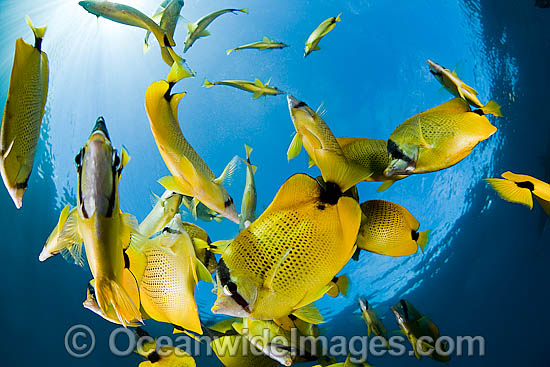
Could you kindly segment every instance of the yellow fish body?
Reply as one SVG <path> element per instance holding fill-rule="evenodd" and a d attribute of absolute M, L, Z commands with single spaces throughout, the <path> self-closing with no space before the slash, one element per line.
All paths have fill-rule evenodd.
<path fill-rule="evenodd" d="M 390 256 L 405 256 L 413 254 L 417 252 L 419 246 L 423 252 L 429 238 L 429 231 L 418 232 L 420 224 L 407 209 L 397 204 L 388 201 L 380 200 L 370 200 L 361 204 L 362 215 L 361 224 L 357 238 L 357 247 L 367 251 Z"/>
<path fill-rule="evenodd" d="M 42 40 L 47 27 L 35 28 L 27 16 L 27 22 L 35 35 L 35 45 L 31 46 L 21 38 L 17 39 L 16 44 L 14 62 L 12 69 L 6 105 L 3 114 L 0 135 L 0 172 L 4 183 L 17 209 L 21 208 L 23 196 L 27 187 L 33 164 L 40 133 L 40 128 L 46 102 L 48 87 L 49 69 L 47 56 L 41 49 Z"/>
<path fill-rule="evenodd" d="M 156 342 L 158 341 L 149 336 L 149 334 L 139 327 L 136 331 L 137 336 L 141 338 L 147 337 L 149 341 L 145 338 L 142 343 L 138 343 L 135 352 L 146 360 L 140 363 L 138 367 L 196 367 L 196 363 L 193 357 L 180 348 Z"/>
<path fill-rule="evenodd" d="M 336 23 L 341 21 L 340 14 L 336 17 L 331 17 L 322 22 L 311 34 L 308 38 L 306 42 L 304 53 L 304 57 L 307 57 L 311 52 L 316 51 L 321 49 L 318 45 L 321 39 L 334 29 Z"/>
<path fill-rule="evenodd" d="M 459 79 L 457 74 L 428 59 L 427 61 L 430 71 L 443 86 L 447 90 L 456 97 L 462 98 L 471 105 L 481 109 L 484 114 L 492 114 L 496 116 L 502 117 L 500 107 L 496 102 L 492 101 L 489 102 L 485 105 L 482 104 L 477 97 L 478 93 L 476 90 L 469 86 Z"/>
<path fill-rule="evenodd" d="M 363 181 L 384 182 L 376 191 L 382 192 L 392 185 L 396 181 L 409 177 L 406 175 L 397 175 L 388 177 L 383 174 L 385 170 L 391 162 L 387 152 L 387 141 L 378 139 L 345 137 L 336 137 L 337 140 L 344 154 L 349 161 L 360 166 L 364 167 L 365 172 L 372 172 L 372 175 Z"/>
<path fill-rule="evenodd" d="M 139 233 L 144 237 L 148 238 L 163 229 L 178 212 L 182 202 L 182 195 L 169 190 L 166 190 L 160 198 L 158 198 L 156 203 L 151 211 L 143 221 L 139 224 Z"/>
<path fill-rule="evenodd" d="M 210 32 L 206 29 L 215 19 L 224 14 L 229 13 L 237 14 L 239 12 L 247 14 L 247 9 L 224 9 L 215 11 L 202 17 L 194 23 L 188 23 L 188 32 L 187 37 L 185 41 L 184 54 L 194 43 L 194 42 L 200 38 L 205 37 L 210 35 Z"/>
<path fill-rule="evenodd" d="M 241 335 L 225 335 L 214 339 L 211 343 L 211 346 L 215 354 L 225 367 L 275 367 L 280 366 L 279 362 L 275 361 L 264 354 L 249 341 L 248 339 Z"/>
<path fill-rule="evenodd" d="M 359 182 L 365 180 L 371 176 L 372 172 L 367 172 L 364 167 L 350 161 L 344 154 L 336 138 L 319 114 L 312 110 L 306 103 L 288 95 L 287 97 L 290 114 L 296 133 L 291 143 L 287 153 L 287 158 L 290 160 L 298 156 L 303 145 L 309 155 L 310 159 L 319 169 L 325 182 L 329 182 L 338 185 L 343 193 Z"/>
<path fill-rule="evenodd" d="M 330 282 L 349 260 L 355 251 L 355 241 L 360 223 L 360 208 L 354 199 L 342 196 L 338 189 L 333 187 L 323 188 L 312 178 L 303 174 L 297 174 L 288 179 L 282 186 L 273 201 L 263 214 L 231 242 L 223 252 L 217 271 L 218 297 L 212 309 L 213 313 L 263 320 L 283 318 L 290 314 L 309 322 L 308 317 L 302 308 L 320 298 L 334 285 Z M 311 306 L 305 308 L 311 313 Z"/>
<path fill-rule="evenodd" d="M 360 307 L 362 314 L 362 316 L 366 323 L 368 328 L 368 337 L 372 334 L 376 336 L 382 337 L 389 349 L 389 343 L 387 335 L 387 331 L 382 321 L 378 317 L 367 301 L 359 298 Z"/>
<path fill-rule="evenodd" d="M 476 111 L 472 112 L 467 102 L 460 98 L 456 98 L 441 105 L 418 114 L 410 118 L 397 127 L 390 136 L 388 142 L 388 151 L 392 160 L 385 173 L 389 177 L 395 175 L 424 173 L 437 171 L 453 166 L 469 155 L 475 146 L 495 133 L 497 128 L 491 124 L 487 118 Z"/>
<path fill-rule="evenodd" d="M 205 80 L 203 86 L 208 88 L 217 85 L 223 85 L 228 86 L 249 92 L 253 93 L 253 98 L 256 99 L 262 96 L 269 95 L 278 95 L 286 93 L 277 88 L 269 85 L 269 82 L 263 84 L 258 78 L 254 82 L 242 80 L 229 80 L 214 82 L 210 82 L 209 80 Z"/>
<path fill-rule="evenodd" d="M 79 5 L 83 7 L 88 12 L 98 17 L 102 17 L 118 23 L 138 27 L 151 32 L 155 36 L 161 47 L 161 50 L 175 46 L 175 42 L 170 34 L 166 32 L 156 23 L 149 17 L 140 11 L 130 6 L 109 1 L 91 1 L 80 1 Z M 164 61 L 171 67 L 174 61 L 171 54 L 164 50 L 162 54 Z"/>
<path fill-rule="evenodd" d="M 199 317 L 194 295 L 195 285 L 199 280 L 212 281 L 209 271 L 204 266 L 196 257 L 191 239 L 182 224 L 180 215 L 176 214 L 162 234 L 147 241 L 137 251 L 145 257 L 141 259 L 129 254 L 130 269 L 137 279 L 141 298 L 141 304 L 145 312 L 153 319 L 159 322 L 166 322 L 197 333 L 202 333 Z"/>
<path fill-rule="evenodd" d="M 73 243 L 71 255 L 76 258 L 81 255 L 80 244 L 84 242 L 88 263 L 95 281 L 95 293 L 99 307 L 104 314 L 108 314 L 111 307 L 122 325 L 126 326 L 136 321 L 141 321 L 141 312 L 127 291 L 130 287 L 124 284 L 135 280 L 125 269 L 124 251 L 131 245 L 133 233 L 137 232 L 137 224 L 131 216 L 120 211 L 118 193 L 118 186 L 122 170 L 129 160 L 129 156 L 123 148 L 120 157 L 112 145 L 103 118 L 99 117 L 88 141 L 76 157 L 78 177 L 77 184 L 77 213 L 73 219 L 69 218 L 63 229 L 63 236 L 65 243 Z"/>
<path fill-rule="evenodd" d="M 232 173 L 238 160 L 233 159 L 219 178 L 215 177 L 212 171 L 184 137 L 177 119 L 177 110 L 180 100 L 186 93 L 170 94 L 170 90 L 176 81 L 169 74 L 168 81 L 153 82 L 147 90 L 145 97 L 145 105 L 152 132 L 162 157 L 169 170 L 173 176 L 161 178 L 159 182 L 167 189 L 188 196 L 192 196 L 214 211 L 234 222 L 239 224 L 239 218 L 234 206 L 233 200 L 222 185 L 223 181 Z"/>
<path fill-rule="evenodd" d="M 513 173 L 508 171 L 502 174 L 503 179 L 495 178 L 485 179 L 497 193 L 501 198 L 507 201 L 524 205 L 532 209 L 533 205 L 532 197 L 534 196 L 542 207 L 546 214 L 550 216 L 550 184 L 527 175 Z"/>
<path fill-rule="evenodd" d="M 250 160 L 250 156 L 252 148 L 245 144 L 246 156 L 246 160 L 244 160 L 247 167 L 246 172 L 246 180 L 241 207 L 240 222 L 240 230 L 242 230 L 250 225 L 256 218 L 255 212 L 256 208 L 257 200 L 257 196 L 255 184 L 254 175 L 257 169 L 257 166 L 251 164 Z"/>
<path fill-rule="evenodd" d="M 231 54 L 234 51 L 238 51 L 248 49 L 256 49 L 261 51 L 265 50 L 276 49 L 282 49 L 289 46 L 281 42 L 276 42 L 272 40 L 271 41 L 268 37 L 264 37 L 262 41 L 255 42 L 237 47 L 232 49 L 228 49 L 226 52 L 227 55 Z"/>
<path fill-rule="evenodd" d="M 439 339 L 440 335 L 439 331 L 436 325 L 414 308 L 412 304 L 405 300 L 400 300 L 399 304 L 391 307 L 397 322 L 402 332 L 409 340 L 413 348 L 416 357 L 421 360 L 421 354 L 417 347 L 421 348 L 423 353 L 433 350 L 429 357 L 440 362 L 447 362 L 451 359 L 449 355 L 439 354 L 435 348 L 435 342 Z M 428 337 L 432 339 L 432 343 L 418 340 L 422 337 Z"/>

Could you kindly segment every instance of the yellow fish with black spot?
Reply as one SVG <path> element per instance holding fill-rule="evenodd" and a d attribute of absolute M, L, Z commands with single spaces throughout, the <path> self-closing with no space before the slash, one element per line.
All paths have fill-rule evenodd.
<path fill-rule="evenodd" d="M 501 198 L 507 201 L 524 205 L 532 209 L 533 207 L 533 195 L 538 202 L 539 202 L 546 214 L 550 216 L 550 184 L 527 175 L 513 173 L 509 171 L 502 174 L 503 179 L 493 178 L 485 179 L 497 193 Z"/>
<path fill-rule="evenodd" d="M 322 22 L 311 34 L 308 38 L 305 46 L 304 57 L 307 57 L 311 52 L 320 50 L 320 47 L 318 45 L 322 38 L 328 34 L 329 32 L 333 30 L 337 23 L 341 21 L 340 14 L 336 17 L 331 17 Z"/>
<path fill-rule="evenodd" d="M 318 167 L 325 182 L 335 184 L 339 187 L 343 193 L 361 181 L 368 179 L 373 174 L 362 166 L 349 160 L 345 155 L 335 136 L 320 115 L 314 111 L 304 102 L 299 100 L 288 94 L 287 99 L 290 114 L 296 133 L 287 151 L 287 157 L 290 161 L 300 153 L 302 146 L 306 149 L 311 161 Z"/>
<path fill-rule="evenodd" d="M 40 133 L 41 122 L 44 114 L 48 88 L 49 70 L 47 54 L 41 50 L 43 38 L 47 27 L 34 27 L 27 16 L 27 22 L 33 32 L 35 39 L 34 47 L 20 38 L 16 40 L 15 54 L 6 104 L 3 114 L 0 135 L 0 172 L 4 183 L 15 205 L 18 209 L 22 207 L 22 200 L 27 187 L 33 164 Z"/>
<path fill-rule="evenodd" d="M 103 118 L 99 116 L 89 139 L 75 159 L 78 173 L 77 188 L 77 214 L 68 218 L 64 226 L 62 236 L 67 248 L 78 264 L 83 262 L 77 258 L 82 254 L 80 245 L 84 242 L 88 263 L 95 281 L 95 294 L 100 310 L 107 315 L 112 307 L 120 324 L 127 326 L 136 321 L 141 321 L 141 314 L 139 310 L 139 304 L 135 304 L 127 290 L 135 286 L 136 281 L 132 273 L 124 270 L 127 268 L 124 253 L 132 243 L 136 243 L 137 222 L 133 216 L 122 213 L 119 207 L 118 187 L 122 171 L 130 158 L 123 148 L 120 156 L 113 147 Z M 134 283 L 132 287 L 127 286 Z"/>
<path fill-rule="evenodd" d="M 392 202 L 381 200 L 370 200 L 361 204 L 362 215 L 361 224 L 356 244 L 359 248 L 367 251 L 389 256 L 405 256 L 413 254 L 417 252 L 418 246 L 423 251 L 429 239 L 430 230 L 418 232 L 420 224 L 409 211 L 400 205 Z"/>
<path fill-rule="evenodd" d="M 235 156 L 226 167 L 221 176 L 216 178 L 212 171 L 184 137 L 177 119 L 177 111 L 179 103 L 185 93 L 171 94 L 171 89 L 186 73 L 178 63 L 174 63 L 166 81 L 162 80 L 152 83 L 145 93 L 145 105 L 151 129 L 160 153 L 167 167 L 173 176 L 162 177 L 158 182 L 167 189 L 184 195 L 193 197 L 221 215 L 238 224 L 239 218 L 234 206 L 233 200 L 222 184 L 234 171 L 239 159 Z"/>
<path fill-rule="evenodd" d="M 200 280 L 212 282 L 210 273 L 196 256 L 191 238 L 182 224 L 180 215 L 176 214 L 160 235 L 144 242 L 134 253 L 128 253 L 130 269 L 138 281 L 141 304 L 146 314 L 156 321 L 169 323 L 175 325 L 179 329 L 189 330 L 198 333 L 202 333 L 199 317 L 194 295 L 195 285 Z"/>
<path fill-rule="evenodd" d="M 285 317 L 291 314 L 305 321 L 317 324 L 323 320 L 317 309 L 310 304 L 320 298 L 334 286 L 333 279 L 355 252 L 355 243 L 360 223 L 360 209 L 356 200 L 343 196 L 339 188 L 328 183 L 322 186 L 314 179 L 304 174 L 296 174 L 288 179 L 282 186 L 271 204 L 260 217 L 240 233 L 224 250 L 216 273 L 218 297 L 212 309 L 213 313 L 262 320 L 271 320 Z"/>
<path fill-rule="evenodd" d="M 481 110 L 471 111 L 467 101 L 461 98 L 455 98 L 443 104 L 416 115 L 408 119 L 396 128 L 390 136 L 388 142 L 388 152 L 391 157 L 391 162 L 384 172 L 386 176 L 414 174 L 432 172 L 444 169 L 453 166 L 468 156 L 477 144 L 493 135 L 497 130 L 483 114 Z"/>
<path fill-rule="evenodd" d="M 388 188 L 395 182 L 404 178 L 408 177 L 408 175 L 395 175 L 388 178 L 384 173 L 385 169 L 390 165 L 391 159 L 388 154 L 387 149 L 387 141 L 379 139 L 346 137 L 337 137 L 336 139 L 347 159 L 351 162 L 364 168 L 364 172 L 372 172 L 371 176 L 367 177 L 364 181 L 371 182 L 383 182 L 376 191 L 380 192 L 384 191 Z M 310 159 L 309 165 L 311 167 L 316 164 Z"/>
<path fill-rule="evenodd" d="M 430 71 L 434 76 L 443 86 L 447 90 L 456 97 L 462 98 L 470 104 L 482 110 L 484 114 L 492 114 L 495 116 L 502 117 L 501 108 L 495 101 L 491 100 L 485 105 L 482 104 L 477 97 L 478 93 L 476 90 L 469 86 L 459 79 L 457 74 L 454 70 L 453 72 L 434 62 L 428 59 L 427 61 Z"/>
<path fill-rule="evenodd" d="M 146 331 L 141 328 L 137 328 L 135 331 L 139 343 L 135 343 L 137 347 L 135 352 L 147 360 L 140 363 L 138 367 L 196 367 L 196 363 L 193 357 L 180 348 L 168 345 L 164 343 L 158 343 L 157 339 L 153 339 Z"/>
<path fill-rule="evenodd" d="M 397 322 L 402 332 L 409 340 L 413 348 L 414 354 L 420 360 L 423 354 L 429 353 L 429 357 L 437 361 L 444 363 L 450 361 L 450 355 L 446 353 L 439 353 L 435 346 L 436 341 L 440 338 L 440 332 L 436 325 L 425 316 L 420 313 L 410 302 L 402 299 L 398 305 L 391 307 Z M 443 351 L 447 349 L 446 343 L 441 343 Z"/>
<path fill-rule="evenodd" d="M 148 238 L 163 229 L 178 212 L 181 205 L 183 197 L 179 194 L 169 190 L 166 190 L 161 197 L 157 197 L 157 200 L 153 208 L 144 220 L 139 224 L 139 231 L 142 236 Z"/>

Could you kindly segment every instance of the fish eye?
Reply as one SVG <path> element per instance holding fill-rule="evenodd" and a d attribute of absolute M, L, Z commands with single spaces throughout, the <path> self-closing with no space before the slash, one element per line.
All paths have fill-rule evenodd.
<path fill-rule="evenodd" d="M 113 159 L 114 163 L 113 161 L 115 167 L 118 167 L 120 164 L 120 159 L 116 151 L 114 151 L 113 154 Z"/>

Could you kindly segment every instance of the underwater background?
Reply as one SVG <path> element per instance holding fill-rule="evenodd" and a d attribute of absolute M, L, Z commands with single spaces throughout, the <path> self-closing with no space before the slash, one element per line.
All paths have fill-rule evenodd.
<path fill-rule="evenodd" d="M 336 135 L 386 139 L 397 125 L 409 117 L 452 98 L 428 71 L 427 57 L 451 69 L 456 67 L 461 79 L 478 90 L 482 101 L 494 99 L 502 106 L 503 118 L 489 117 L 499 132 L 479 145 L 464 161 L 444 171 L 414 176 L 396 183 L 384 193 L 376 193 L 377 183 L 359 183 L 360 200 L 386 199 L 406 207 L 432 235 L 425 252 L 397 259 L 365 252 L 343 269 L 352 281 L 349 296 L 316 301 L 327 321 L 323 326 L 329 335 L 367 335 L 366 325 L 358 316 L 357 296 L 365 297 L 384 317 L 388 330 L 398 329 L 389 307 L 405 297 L 437 324 L 443 336 L 480 335 L 486 339 L 485 357 L 452 357 L 451 366 L 549 365 L 548 268 L 550 261 L 550 223 L 538 205 L 532 210 L 500 200 L 482 179 L 510 170 L 550 181 L 550 120 L 547 113 L 550 75 L 550 9 L 535 8 L 533 0 L 348 0 L 317 1 L 187 0 L 181 14 L 190 23 L 213 10 L 229 7 L 248 8 L 250 15 L 225 15 L 209 27 L 212 36 L 199 40 L 184 56 L 197 75 L 177 84 L 175 90 L 188 92 L 180 104 L 179 119 L 184 135 L 217 175 L 235 154 L 244 157 L 244 142 L 254 148 L 251 159 L 257 167 L 258 215 L 267 207 L 283 182 L 296 171 L 318 176 L 317 168 L 307 169 L 306 153 L 289 163 L 286 154 L 293 129 L 284 95 L 254 100 L 249 93 L 226 87 L 202 88 L 203 79 L 261 79 L 316 107 L 322 103 L 326 112 L 324 119 Z M 103 115 L 115 147 L 125 146 L 132 158 L 124 171 L 120 186 L 120 208 L 142 220 L 151 208 L 151 192 L 160 195 L 164 190 L 156 181 L 168 173 L 151 133 L 144 106 L 144 91 L 154 81 L 165 78 L 169 68 L 159 56 L 158 44 L 144 55 L 142 48 L 145 31 L 93 17 L 72 0 L 1 0 L 0 101 L 6 100 L 16 38 L 32 41 L 32 34 L 23 17 L 28 14 L 36 25 L 49 25 L 42 47 L 50 61 L 49 93 L 35 165 L 21 211 L 15 208 L 6 190 L 0 190 L 2 261 L 0 268 L 0 323 L 4 337 L 0 345 L 1 365 L 135 366 L 141 360 L 136 354 L 122 359 L 109 353 L 108 334 L 116 327 L 82 307 L 91 274 L 66 262 L 59 256 L 40 264 L 37 258 L 65 203 L 76 204 L 74 157 L 88 137 L 97 117 Z M 98 341 L 94 352 L 85 359 L 74 359 L 65 350 L 64 333 L 74 324 L 90 325 Z M 342 21 L 321 43 L 321 50 L 303 59 L 304 40 L 321 21 L 342 12 Z M 224 50 L 260 39 L 264 36 L 292 45 L 288 49 L 267 52 L 241 51 L 227 56 Z M 399 366 L 442 365 L 432 360 L 387 356 L 368 359 L 374 366 Z M 221 223 L 198 222 L 214 240 L 233 238 L 238 232 L 238 226 L 226 220 Z M 210 308 L 215 298 L 207 283 L 200 283 L 197 300 L 203 321 L 213 320 Z M 228 189 L 239 209 L 246 171 L 243 163 Z M 152 15 L 159 0 L 119 0 Z M 183 20 L 175 30 L 176 52 L 181 53 L 187 29 Z M 152 335 L 170 335 L 172 328 L 150 321 L 145 324 Z M 216 358 L 197 357 L 197 366 L 221 366 Z"/>

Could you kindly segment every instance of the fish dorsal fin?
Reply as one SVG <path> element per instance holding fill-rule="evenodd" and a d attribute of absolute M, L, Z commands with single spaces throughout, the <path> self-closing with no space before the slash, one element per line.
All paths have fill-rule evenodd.
<path fill-rule="evenodd" d="M 318 308 L 312 303 L 302 307 L 296 310 L 294 310 L 292 314 L 301 320 L 313 324 L 319 324 L 324 322 L 324 319 L 321 314 Z"/>
<path fill-rule="evenodd" d="M 254 82 L 255 85 L 259 87 L 265 87 L 265 86 L 257 77 Z"/>
<path fill-rule="evenodd" d="M 266 36 L 263 37 L 263 42 L 267 43 L 271 43 L 270 39 Z"/>
<path fill-rule="evenodd" d="M 221 175 L 213 181 L 214 183 L 222 185 L 225 184 L 229 183 L 238 166 L 239 158 L 236 154 L 226 166 L 223 171 Z"/>
<path fill-rule="evenodd" d="M 200 38 L 206 37 L 210 35 L 210 32 L 207 30 L 206 29 L 202 30 L 200 33 L 199 32 L 197 36 Z"/>
<path fill-rule="evenodd" d="M 462 98 L 454 98 L 438 106 L 432 108 L 420 114 L 421 115 L 427 113 L 461 113 L 470 112 L 470 108 L 468 103 Z"/>
<path fill-rule="evenodd" d="M 189 23 L 187 24 L 188 34 L 191 34 L 196 30 L 197 26 L 195 23 Z"/>
<path fill-rule="evenodd" d="M 305 174 L 295 174 L 285 181 L 279 190 L 272 202 L 265 211 L 265 213 L 272 211 L 286 209 L 316 200 L 320 195 L 321 189 L 317 181 L 311 177 Z"/>

